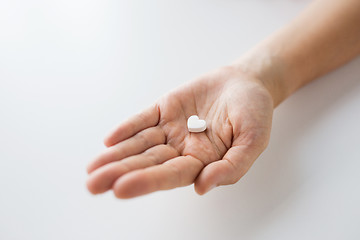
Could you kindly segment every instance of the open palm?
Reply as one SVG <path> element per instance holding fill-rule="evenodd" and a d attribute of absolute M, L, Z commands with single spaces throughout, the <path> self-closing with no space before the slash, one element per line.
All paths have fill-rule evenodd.
<path fill-rule="evenodd" d="M 196 193 L 203 194 L 216 186 L 236 183 L 245 174 L 256 159 L 266 147 L 269 140 L 273 108 L 272 98 L 260 81 L 227 67 L 224 67 L 205 75 L 178 88 L 165 95 L 149 108 L 134 116 L 118 126 L 105 140 L 105 144 L 108 148 L 88 166 L 89 178 L 86 184 L 92 193 L 101 193 L 112 189 L 118 198 L 131 198 L 159 190 L 170 189 L 195 183 Z M 207 130 L 201 133 L 190 133 L 187 129 L 187 119 L 192 115 L 196 115 L 207 121 Z"/>

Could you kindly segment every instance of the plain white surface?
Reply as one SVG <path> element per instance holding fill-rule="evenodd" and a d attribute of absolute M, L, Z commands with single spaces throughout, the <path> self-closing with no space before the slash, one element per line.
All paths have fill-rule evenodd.
<path fill-rule="evenodd" d="M 360 178 L 359 122 L 360 118 L 360 59 L 355 60 L 344 67 L 304 87 L 276 109 L 270 145 L 243 179 L 234 185 L 218 188 L 203 196 L 196 195 L 192 186 L 159 192 L 130 200 L 116 200 L 112 193 L 92 197 L 85 188 L 85 165 L 103 148 L 102 139 L 113 126 L 146 106 L 168 90 L 207 71 L 231 62 L 256 43 L 286 23 L 311 1 L 280 0 L 174 1 L 158 0 L 154 1 L 76 0 L 50 1 L 1 0 L 0 5 L 0 220 L 0 239 L 175 239 L 342 239 L 360 239 L 360 192 L 359 188 Z"/>

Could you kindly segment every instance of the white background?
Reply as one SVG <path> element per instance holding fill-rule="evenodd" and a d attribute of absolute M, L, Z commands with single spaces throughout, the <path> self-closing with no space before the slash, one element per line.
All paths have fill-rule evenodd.
<path fill-rule="evenodd" d="M 117 200 L 112 193 L 96 196 L 89 195 L 85 187 L 86 174 L 85 169 L 88 162 L 103 149 L 102 139 L 113 126 L 140 110 L 169 90 L 212 69 L 230 63 L 259 41 L 288 22 L 308 4 L 309 0 L 200 0 L 193 1 L 69 0 L 56 1 L 42 0 L 0 0 L 0 239 L 38 240 L 49 239 L 220 239 L 360 239 L 360 173 L 359 127 L 360 113 L 360 59 L 356 59 L 342 68 L 304 87 L 276 109 L 271 140 L 268 148 L 256 162 L 246 176 L 235 185 L 217 188 L 203 196 L 197 196 L 192 186 L 159 192 L 129 200 Z"/>

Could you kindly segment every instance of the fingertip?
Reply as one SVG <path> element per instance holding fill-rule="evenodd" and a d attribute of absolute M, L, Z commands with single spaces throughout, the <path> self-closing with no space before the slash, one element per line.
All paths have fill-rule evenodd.
<path fill-rule="evenodd" d="M 199 195 L 201 196 L 207 193 L 214 188 L 218 186 L 218 184 L 216 183 L 212 183 L 208 181 L 205 180 L 201 182 L 195 182 L 194 187 L 195 192 Z"/>
<path fill-rule="evenodd" d="M 208 165 L 203 169 L 197 178 L 194 185 L 195 189 L 195 190 L 199 195 L 203 195 L 207 193 L 216 187 L 226 184 L 227 180 L 230 179 L 234 172 L 232 168 L 228 163 L 223 160 L 219 160 Z"/>
<path fill-rule="evenodd" d="M 105 137 L 103 141 L 104 146 L 107 147 L 111 147 L 113 145 L 111 139 L 109 137 Z"/>
<path fill-rule="evenodd" d="M 97 156 L 93 158 L 91 162 L 88 164 L 87 169 L 88 174 L 92 173 L 94 171 L 102 166 L 103 166 L 113 161 L 113 160 L 117 159 L 116 152 L 114 149 L 110 148 L 106 148 L 98 154 L 97 155 Z"/>
<path fill-rule="evenodd" d="M 93 172 L 92 172 L 87 179 L 86 184 L 87 187 L 90 193 L 95 194 L 93 195 L 103 193 L 107 191 L 111 188 L 111 184 L 110 187 L 104 180 L 104 172 L 102 171 L 97 170 Z"/>
<path fill-rule="evenodd" d="M 200 174 L 196 180 L 195 181 L 194 185 L 194 189 L 197 194 L 201 196 L 205 194 L 209 191 L 210 187 L 210 186 L 214 185 L 207 179 L 206 180 L 206 176 L 203 176 L 206 174 Z"/>
<path fill-rule="evenodd" d="M 88 174 L 90 174 L 93 170 L 92 163 L 89 163 L 86 168 L 87 175 Z"/>
<path fill-rule="evenodd" d="M 208 186 L 204 193 L 202 194 L 205 194 L 209 192 L 213 189 L 218 186 L 217 184 L 213 184 L 209 186 Z"/>
<path fill-rule="evenodd" d="M 87 165 L 86 170 L 88 174 L 90 174 L 95 171 L 98 167 L 98 165 L 94 162 L 96 161 L 93 161 Z"/>
<path fill-rule="evenodd" d="M 145 194 L 150 193 L 148 184 L 145 183 L 147 182 L 142 181 L 143 179 L 141 170 L 135 170 L 135 171 L 128 173 L 116 180 L 114 184 L 113 185 L 113 191 L 116 198 L 123 199 L 127 199 L 137 197 Z"/>
<path fill-rule="evenodd" d="M 115 127 L 104 137 L 103 142 L 104 146 L 107 147 L 111 147 L 115 145 L 126 138 L 122 137 L 121 135 L 122 131 L 123 133 L 122 126 L 123 123 Z"/>
<path fill-rule="evenodd" d="M 197 194 L 201 196 L 205 194 L 206 193 L 203 188 L 199 187 L 198 185 L 194 185 L 194 189 Z"/>
<path fill-rule="evenodd" d="M 130 197 L 126 188 L 124 188 L 123 180 L 125 177 L 125 175 L 115 181 L 112 187 L 113 192 L 115 197 L 119 199 L 126 199 L 130 198 Z"/>
<path fill-rule="evenodd" d="M 124 132 L 123 127 L 124 129 L 124 124 L 126 124 L 126 121 L 124 121 L 119 124 L 113 127 L 112 128 L 105 136 L 103 140 L 103 143 L 105 147 L 110 147 L 115 145 L 121 141 L 131 136 L 132 135 L 124 137 L 122 133 Z"/>
<path fill-rule="evenodd" d="M 94 185 L 92 180 L 89 178 L 88 178 L 86 182 L 86 186 L 89 192 L 94 195 L 98 194 L 97 189 L 96 191 L 95 185 Z"/>
<path fill-rule="evenodd" d="M 115 190 L 114 188 L 113 192 L 115 197 L 119 199 L 129 199 L 133 197 L 133 196 L 128 194 L 120 189 Z"/>

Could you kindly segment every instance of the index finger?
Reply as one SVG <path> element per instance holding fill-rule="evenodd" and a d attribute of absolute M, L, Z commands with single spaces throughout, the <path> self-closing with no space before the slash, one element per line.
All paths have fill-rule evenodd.
<path fill-rule="evenodd" d="M 112 146 L 126 139 L 147 128 L 155 126 L 158 124 L 160 116 L 160 112 L 159 108 L 157 104 L 153 104 L 153 105 L 137 114 L 131 117 L 119 125 L 105 138 L 104 143 L 107 147 Z"/>

